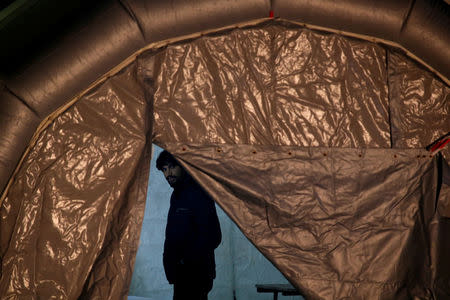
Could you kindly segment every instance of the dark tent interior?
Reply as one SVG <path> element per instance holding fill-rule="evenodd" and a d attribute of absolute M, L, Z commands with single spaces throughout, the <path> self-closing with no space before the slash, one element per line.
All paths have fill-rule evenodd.
<path fill-rule="evenodd" d="M 0 299 L 127 299 L 143 222 L 153 143 L 171 152 L 248 239 L 307 299 L 448 299 L 450 295 L 450 239 L 449 148 L 446 144 L 450 130 L 450 5 L 444 0 L 371 0 L 322 1 L 292 0 L 158 1 L 154 0 L 86 1 L 15 0 L 2 3 L 0 15 L 0 102 L 0 259 Z"/>

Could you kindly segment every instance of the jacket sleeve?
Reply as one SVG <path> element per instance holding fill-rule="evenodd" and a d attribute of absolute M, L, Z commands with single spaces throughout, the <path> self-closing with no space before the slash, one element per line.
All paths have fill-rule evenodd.
<path fill-rule="evenodd" d="M 177 262 L 174 254 L 170 247 L 168 245 L 168 241 L 166 240 L 164 244 L 163 260 L 163 264 L 166 277 L 169 283 L 169 284 L 173 284 L 175 280 L 176 272 L 176 266 Z"/>
<path fill-rule="evenodd" d="M 222 238 L 220 226 L 214 202 L 206 193 L 199 188 L 195 195 L 196 199 L 191 199 L 195 203 L 194 210 L 194 223 L 197 232 L 194 245 L 195 256 L 200 256 L 206 255 L 219 246 Z"/>
<path fill-rule="evenodd" d="M 168 215 L 165 236 L 163 259 L 163 263 L 167 279 L 171 283 L 175 282 L 178 266 L 184 258 L 186 249 L 189 244 L 189 236 L 193 229 L 193 213 L 187 208 L 174 205 L 171 204 Z"/>

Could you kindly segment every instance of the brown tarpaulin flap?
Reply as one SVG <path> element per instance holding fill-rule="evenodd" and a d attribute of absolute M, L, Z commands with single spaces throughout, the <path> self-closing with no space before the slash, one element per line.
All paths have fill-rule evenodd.
<path fill-rule="evenodd" d="M 149 129 L 148 107 L 143 95 L 142 85 L 137 82 L 136 67 L 132 65 L 84 96 L 43 131 L 35 145 L 28 155 L 6 197 L 1 210 L 0 251 L 2 258 L 0 294 L 2 299 L 77 299 L 81 293 L 83 299 L 124 299 L 128 293 L 144 210 L 150 157 L 146 134 Z"/>
<path fill-rule="evenodd" d="M 432 251 L 440 248 L 439 238 L 429 239 L 442 230 L 436 210 L 436 201 L 438 186 L 438 158 L 430 156 L 423 150 L 310 148 L 271 146 L 233 145 L 197 146 L 193 145 L 171 144 L 166 147 L 183 161 L 184 165 L 232 218 L 254 245 L 280 269 L 286 277 L 310 299 L 433 299 L 445 296 L 437 287 L 448 291 L 448 284 L 439 277 L 440 283 L 435 283 L 436 267 L 441 265 L 443 253 L 438 254 Z"/>

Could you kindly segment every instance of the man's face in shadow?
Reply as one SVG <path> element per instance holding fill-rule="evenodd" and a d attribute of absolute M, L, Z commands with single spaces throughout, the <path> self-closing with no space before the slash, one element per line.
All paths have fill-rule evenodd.
<path fill-rule="evenodd" d="M 177 186 L 176 185 L 176 184 L 182 181 L 185 175 L 185 172 L 183 168 L 176 164 L 168 163 L 169 164 L 163 166 L 161 171 L 162 171 L 167 181 L 171 187 Z"/>

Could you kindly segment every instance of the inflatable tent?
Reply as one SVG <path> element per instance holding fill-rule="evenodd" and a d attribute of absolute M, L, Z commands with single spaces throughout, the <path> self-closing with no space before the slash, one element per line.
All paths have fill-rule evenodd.
<path fill-rule="evenodd" d="M 450 195 L 447 183 L 449 150 L 445 149 L 435 155 L 424 148 L 449 131 L 450 26 L 448 5 L 442 1 L 380 1 L 358 0 L 334 1 L 275 0 L 223 1 L 202 0 L 150 1 L 110 1 L 26 68 L 11 72 L 2 80 L 0 120 L 0 173 L 1 205 L 0 246 L 1 264 L 0 299 L 123 299 L 127 295 L 142 222 L 152 141 L 173 153 L 240 228 L 250 241 L 309 299 L 447 299 L 450 293 L 449 262 Z"/>

